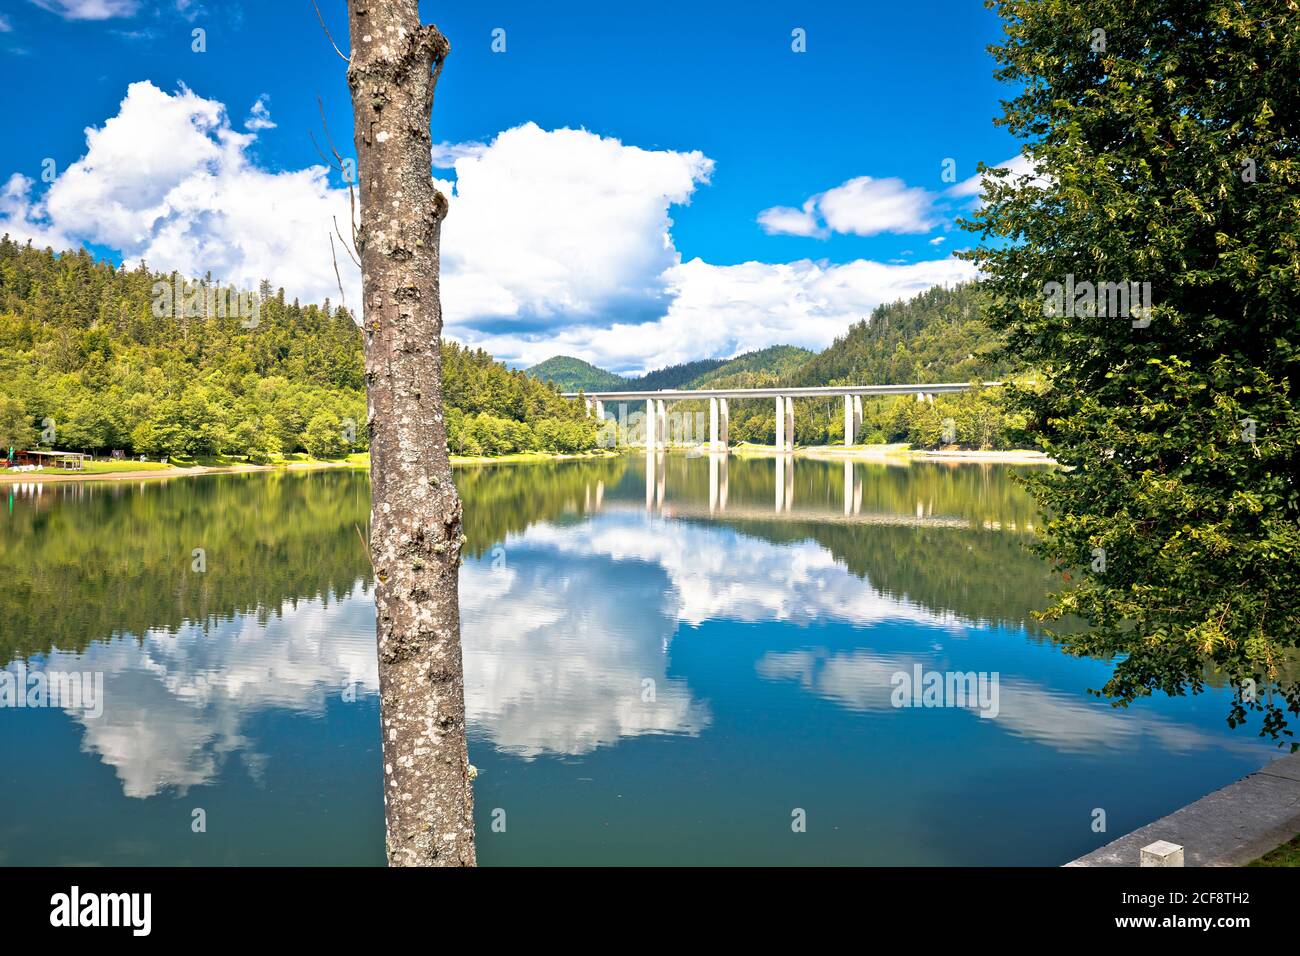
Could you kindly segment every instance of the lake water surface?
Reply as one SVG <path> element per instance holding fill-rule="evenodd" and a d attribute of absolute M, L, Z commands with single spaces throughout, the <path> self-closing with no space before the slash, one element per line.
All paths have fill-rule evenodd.
<path fill-rule="evenodd" d="M 1026 550 L 1037 514 L 1007 466 L 822 462 L 670 455 L 648 470 L 645 457 L 458 470 L 469 541 L 461 586 L 468 719 L 481 864 L 606 863 L 1060 864 L 1251 771 L 1277 753 L 1247 730 L 1227 729 L 1228 692 L 1148 700 L 1121 711 L 1086 694 L 1106 681 L 1109 663 L 1066 656 L 1030 619 L 1051 585 L 1043 564 Z M 371 573 L 362 540 L 369 504 L 364 472 L 225 475 L 167 481 L 0 486 L 6 509 L 0 543 L 0 664 L 10 671 L 102 674 L 102 713 L 55 707 L 0 707 L 0 864 L 383 864 L 384 850 Z M 975 674 L 997 697 L 955 706 L 896 706 L 907 676 Z"/>

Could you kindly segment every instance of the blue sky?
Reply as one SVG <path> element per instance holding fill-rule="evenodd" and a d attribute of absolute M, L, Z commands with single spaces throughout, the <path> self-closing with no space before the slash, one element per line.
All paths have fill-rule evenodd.
<path fill-rule="evenodd" d="M 626 372 L 785 341 L 821 348 L 879 301 L 970 274 L 948 254 L 971 243 L 952 223 L 977 200 L 976 163 L 1001 164 L 1018 154 L 1017 143 L 992 123 L 1002 97 L 986 47 L 1002 33 L 997 18 L 976 0 L 920 0 L 907 4 L 662 1 L 654 3 L 422 3 L 422 14 L 449 35 L 453 50 L 440 82 L 433 124 L 437 176 L 453 199 L 443 243 L 448 333 L 522 365 L 565 351 Z M 340 149 L 350 153 L 350 109 L 342 62 L 328 45 L 309 0 L 5 0 L 0 17 L 3 75 L 0 228 L 48 244 L 84 244 L 109 257 L 248 283 L 263 275 L 304 299 L 339 298 L 328 249 L 329 220 L 347 207 L 340 177 L 323 169 L 308 134 L 321 131 L 315 98 L 319 93 Z M 346 50 L 343 0 L 319 0 L 327 22 Z M 806 53 L 792 50 L 794 29 L 806 31 Z M 494 29 L 505 30 L 505 52 L 492 52 Z M 355 276 L 347 275 L 344 298 L 357 301 Z M 195 29 L 204 30 L 205 52 L 193 52 Z M 93 145 L 86 130 L 109 130 Z M 41 179 L 52 158 L 55 182 Z"/>

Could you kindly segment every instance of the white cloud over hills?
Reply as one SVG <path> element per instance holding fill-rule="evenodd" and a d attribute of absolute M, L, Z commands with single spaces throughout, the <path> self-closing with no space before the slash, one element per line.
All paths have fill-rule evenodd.
<path fill-rule="evenodd" d="M 681 257 L 673 239 L 671 208 L 688 203 L 715 173 L 714 161 L 698 151 L 644 149 L 579 129 L 546 130 L 530 123 L 503 131 L 488 143 L 441 144 L 433 149 L 432 163 L 455 174 L 439 184 L 451 201 L 442 244 L 444 310 L 448 334 L 514 364 L 529 365 L 557 353 L 572 354 L 618 371 L 637 371 L 782 343 L 821 348 L 880 303 L 974 276 L 973 265 L 950 258 L 910 263 L 800 261 L 719 265 Z M 120 251 L 124 261 L 254 287 L 264 278 L 306 302 L 340 298 L 329 241 L 335 217 L 346 235 L 349 201 L 342 180 L 323 164 L 275 172 L 256 161 L 251 147 L 276 126 L 264 98 L 237 114 L 248 117 L 236 127 L 225 105 L 181 86 L 174 94 L 142 81 L 131 84 L 115 115 L 86 131 L 86 152 L 45 187 L 17 173 L 0 187 L 0 232 L 60 249 L 87 243 Z M 926 232 L 945 222 L 928 192 L 897 180 L 859 177 L 809 199 L 801 209 L 774 207 L 761 214 L 768 231 L 817 236 L 829 231 L 861 234 Z M 346 302 L 360 302 L 358 273 L 341 249 L 338 254 Z"/>

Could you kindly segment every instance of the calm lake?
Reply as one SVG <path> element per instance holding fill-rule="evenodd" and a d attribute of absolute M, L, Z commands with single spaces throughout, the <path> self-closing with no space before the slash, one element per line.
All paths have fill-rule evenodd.
<path fill-rule="evenodd" d="M 1043 564 L 1026 550 L 1037 514 L 1008 466 L 723 459 L 670 454 L 648 473 L 645 457 L 459 469 L 469 542 L 461 583 L 467 702 L 481 864 L 610 863 L 1061 864 L 1255 769 L 1279 752 L 1247 731 L 1227 728 L 1229 692 L 1146 700 L 1120 711 L 1086 694 L 1106 681 L 1108 662 L 1066 656 L 1030 619 L 1051 584 Z M 369 504 L 364 472 L 208 476 L 162 482 L 2 485 L 0 661 L 9 671 L 102 674 L 100 709 L 0 707 L 0 864 L 383 864 L 384 844 L 371 574 L 362 540 Z M 930 672 L 972 674 L 986 694 L 953 707 L 897 695 Z"/>

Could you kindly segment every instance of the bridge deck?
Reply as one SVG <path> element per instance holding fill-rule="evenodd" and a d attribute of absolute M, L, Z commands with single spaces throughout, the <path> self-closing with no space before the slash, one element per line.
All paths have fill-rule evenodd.
<path fill-rule="evenodd" d="M 575 398 L 582 395 L 589 399 L 605 401 L 642 401 L 647 399 L 680 400 L 717 398 L 738 399 L 756 399 L 781 397 L 802 398 L 912 394 L 935 394 L 959 392 L 971 388 L 971 383 L 922 383 L 917 384 L 744 388 L 703 389 L 673 389 L 653 391 L 619 391 L 565 392 L 564 397 Z M 993 381 L 981 383 L 986 387 L 1001 386 L 1002 382 Z"/>

